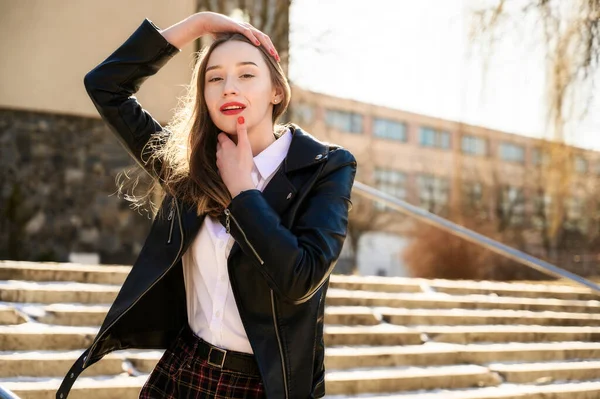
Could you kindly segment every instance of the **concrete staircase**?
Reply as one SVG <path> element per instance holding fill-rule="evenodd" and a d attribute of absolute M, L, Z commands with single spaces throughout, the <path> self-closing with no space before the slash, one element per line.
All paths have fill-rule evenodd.
<path fill-rule="evenodd" d="M 325 337 L 326 343 L 327 399 L 356 398 L 440 399 L 600 399 L 600 297 L 576 286 L 349 276 L 332 276 L 327 300 Z M 0 261 L 0 386 L 10 389 L 23 398 L 39 399 L 52 398 L 63 376 L 80 354 L 91 342 L 130 268 L 123 266 L 106 266 Z M 77 381 L 70 397 L 90 399 L 135 398 L 162 353 L 158 351 L 127 350 L 114 352 L 85 371 Z"/>

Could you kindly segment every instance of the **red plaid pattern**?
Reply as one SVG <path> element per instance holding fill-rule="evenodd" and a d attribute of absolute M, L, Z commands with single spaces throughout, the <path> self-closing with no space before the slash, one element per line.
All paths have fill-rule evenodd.
<path fill-rule="evenodd" d="M 171 348 L 167 349 L 139 393 L 139 399 L 247 399 L 262 399 L 266 398 L 261 377 L 220 369 L 219 367 L 208 364 L 206 360 L 198 358 L 195 354 L 198 340 L 202 339 L 193 334 L 186 334 L 184 329 Z"/>

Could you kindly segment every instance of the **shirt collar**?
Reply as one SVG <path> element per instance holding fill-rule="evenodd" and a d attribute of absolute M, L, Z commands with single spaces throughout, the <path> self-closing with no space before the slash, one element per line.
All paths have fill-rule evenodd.
<path fill-rule="evenodd" d="M 276 140 L 261 152 L 253 158 L 254 163 L 263 180 L 271 176 L 271 175 L 286 157 L 291 143 L 292 137 L 291 131 L 288 127 L 285 132 Z"/>

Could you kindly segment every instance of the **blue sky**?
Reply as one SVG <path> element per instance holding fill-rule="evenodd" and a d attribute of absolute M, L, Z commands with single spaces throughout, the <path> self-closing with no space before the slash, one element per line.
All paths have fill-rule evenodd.
<path fill-rule="evenodd" d="M 550 137 L 545 125 L 545 68 L 542 49 L 531 33 L 535 31 L 531 22 L 511 27 L 494 49 L 487 74 L 483 76 L 484 53 L 481 49 L 470 46 L 467 36 L 470 25 L 468 10 L 477 0 L 294 0 L 291 6 L 291 56 L 289 76 L 294 83 L 310 90 L 361 101 L 534 137 Z M 596 96 L 587 118 L 571 126 L 567 140 L 575 145 L 600 151 L 600 97 Z"/>

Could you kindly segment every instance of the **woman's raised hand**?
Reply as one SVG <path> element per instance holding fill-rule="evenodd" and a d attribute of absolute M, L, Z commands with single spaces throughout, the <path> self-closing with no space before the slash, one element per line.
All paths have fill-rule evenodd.
<path fill-rule="evenodd" d="M 248 23 L 238 21 L 225 15 L 213 12 L 199 12 L 193 15 L 198 25 L 199 32 L 198 36 L 209 34 L 214 37 L 217 33 L 230 32 L 238 32 L 244 35 L 256 45 L 263 45 L 276 60 L 280 62 L 280 58 L 269 36 L 265 34 Z"/>

